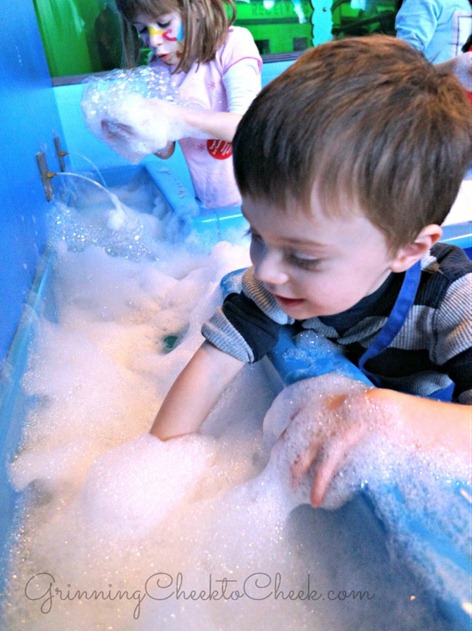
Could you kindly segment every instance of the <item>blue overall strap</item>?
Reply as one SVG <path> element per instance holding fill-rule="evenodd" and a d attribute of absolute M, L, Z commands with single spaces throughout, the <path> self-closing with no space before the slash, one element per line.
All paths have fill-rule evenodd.
<path fill-rule="evenodd" d="M 418 261 L 416 264 L 407 270 L 398 296 L 391 312 L 386 322 L 371 344 L 366 350 L 361 357 L 358 365 L 360 369 L 375 385 L 379 385 L 377 378 L 364 367 L 368 360 L 378 355 L 389 346 L 405 322 L 409 311 L 413 305 L 421 276 L 421 265 Z"/>
<path fill-rule="evenodd" d="M 406 319 L 408 312 L 413 305 L 414 301 L 421 277 L 421 264 L 418 262 L 406 272 L 404 280 L 399 294 L 389 317 L 381 330 L 375 338 L 373 342 L 366 350 L 361 357 L 358 365 L 363 374 L 371 380 L 376 386 L 381 387 L 381 383 L 377 376 L 373 374 L 365 368 L 365 363 L 370 359 L 378 355 L 389 346 L 402 327 Z M 451 383 L 450 385 L 429 394 L 428 398 L 449 402 L 452 402 L 455 384 Z"/>

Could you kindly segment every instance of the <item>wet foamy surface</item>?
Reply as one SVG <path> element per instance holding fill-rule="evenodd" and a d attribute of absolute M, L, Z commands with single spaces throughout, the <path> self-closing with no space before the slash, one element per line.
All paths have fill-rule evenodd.
<path fill-rule="evenodd" d="M 374 442 L 338 479 L 330 495 L 335 511 L 310 509 L 306 484 L 295 491 L 287 479 L 293 457 L 304 438 L 304 427 L 313 420 L 320 386 L 297 383 L 281 393 L 260 364 L 245 367 L 213 411 L 199 434 L 163 443 L 146 434 L 169 386 L 201 342 L 200 326 L 220 301 L 219 282 L 225 272 L 249 265 L 247 245 L 240 233 L 230 234 L 231 242 L 205 243 L 192 233 L 183 244 L 176 241 L 172 219 L 158 199 L 154 216 L 106 205 L 81 204 L 82 211 L 60 207 L 51 225 L 55 257 L 47 316 L 37 318 L 35 339 L 23 381 L 24 393 L 33 400 L 17 455 L 10 468 L 12 485 L 23 492 L 18 529 L 11 543 L 11 561 L 2 628 L 9 631 L 130 631 L 269 631 L 328 631 L 459 630 L 437 606 L 437 598 L 467 600 L 466 572 L 431 554 L 424 542 L 410 538 L 411 524 L 404 524 L 394 494 L 382 492 L 395 482 L 411 516 L 413 510 L 431 515 L 430 523 L 448 531 L 460 551 L 469 543 L 462 527 L 469 514 L 460 498 L 454 503 L 447 491 L 456 483 L 443 463 L 405 461 Z M 139 207 L 155 194 L 142 186 L 137 191 L 119 190 L 128 206 Z M 289 439 L 270 449 L 296 408 L 298 417 Z M 327 377 L 321 387 L 329 391 L 360 386 Z M 367 481 L 370 495 L 366 501 L 351 492 Z M 385 539 L 385 522 L 395 528 L 395 536 Z M 370 502 L 377 502 L 383 523 L 374 515 Z"/>

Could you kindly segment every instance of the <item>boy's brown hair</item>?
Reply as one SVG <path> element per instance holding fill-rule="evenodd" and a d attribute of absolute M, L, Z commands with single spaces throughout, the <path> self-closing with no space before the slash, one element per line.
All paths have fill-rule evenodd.
<path fill-rule="evenodd" d="M 283 73 L 262 90 L 242 119 L 233 142 L 235 174 L 242 195 L 267 200 L 279 209 L 292 204 L 310 209 L 311 194 L 317 194 L 327 213 L 344 214 L 357 207 L 386 235 L 389 245 L 395 248 L 412 241 L 427 224 L 441 224 L 452 206 L 467 168 L 471 163 L 471 110 L 462 87 L 453 75 L 436 68 L 407 44 L 390 36 L 368 36 L 333 41 L 311 49 Z"/>
<path fill-rule="evenodd" d="M 174 72 L 182 71 L 187 72 L 193 62 L 204 63 L 213 60 L 217 51 L 224 42 L 229 28 L 234 22 L 236 18 L 236 11 L 234 0 L 116 0 L 116 6 L 129 25 L 134 22 L 137 15 L 144 15 L 154 20 L 161 15 L 167 13 L 176 12 L 180 14 L 183 22 L 184 33 L 182 58 Z M 137 62 L 135 57 L 130 65 Z"/>

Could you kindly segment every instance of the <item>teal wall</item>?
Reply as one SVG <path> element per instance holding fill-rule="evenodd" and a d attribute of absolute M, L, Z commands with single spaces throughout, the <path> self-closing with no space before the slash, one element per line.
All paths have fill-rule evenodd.
<path fill-rule="evenodd" d="M 32 0 L 22 0 L 18 2 L 0 2 L 1 39 L 0 44 L 0 141 L 1 145 L 0 168 L 0 364 L 5 359 L 19 321 L 25 299 L 32 284 L 39 258 L 45 247 L 45 215 L 48 205 L 42 186 L 36 161 L 36 152 L 45 150 L 50 168 L 55 171 L 58 167 L 54 151 L 53 138 L 55 134 L 62 135 L 60 120 L 37 24 Z"/>

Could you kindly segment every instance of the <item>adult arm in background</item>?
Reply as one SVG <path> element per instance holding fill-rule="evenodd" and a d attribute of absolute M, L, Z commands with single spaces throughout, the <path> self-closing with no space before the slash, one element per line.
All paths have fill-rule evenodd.
<path fill-rule="evenodd" d="M 404 0 L 396 16 L 395 23 L 395 28 L 397 37 L 408 43 L 414 48 L 423 52 L 426 48 L 435 34 L 442 3 L 437 0 Z"/>

